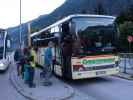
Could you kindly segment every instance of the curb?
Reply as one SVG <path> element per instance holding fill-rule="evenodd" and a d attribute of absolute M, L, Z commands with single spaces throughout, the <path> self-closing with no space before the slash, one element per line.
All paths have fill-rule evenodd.
<path fill-rule="evenodd" d="M 12 85 L 16 90 L 17 92 L 26 98 L 30 100 L 36 100 L 32 98 L 24 92 L 24 89 L 18 84 L 17 83 L 15 80 L 14 78 L 13 80 L 13 76 L 10 72 L 9 76 L 10 74 L 9 79 Z M 22 91 L 23 91 L 23 92 L 22 93 Z"/>
<path fill-rule="evenodd" d="M 26 98 L 30 100 L 38 100 L 38 99 L 33 97 L 33 96 L 30 95 L 30 93 L 26 92 L 17 81 L 15 78 L 16 77 L 15 72 L 13 72 L 9 74 L 9 76 L 10 74 L 9 79 L 12 85 L 16 90 L 17 92 Z M 66 93 L 63 97 L 56 98 L 56 97 L 52 99 L 53 98 L 49 98 L 49 100 L 67 100 L 71 98 L 75 95 L 75 92 L 73 88 L 67 84 L 63 82 L 64 83 L 64 87 L 69 89 L 67 90 L 69 91 L 67 95 Z M 59 79 L 59 81 L 60 81 L 60 80 Z"/>
<path fill-rule="evenodd" d="M 131 75 L 125 74 L 125 75 L 122 73 L 123 74 L 119 73 L 121 74 L 113 75 L 114 76 L 125 79 L 129 80 L 133 80 L 133 76 Z"/>

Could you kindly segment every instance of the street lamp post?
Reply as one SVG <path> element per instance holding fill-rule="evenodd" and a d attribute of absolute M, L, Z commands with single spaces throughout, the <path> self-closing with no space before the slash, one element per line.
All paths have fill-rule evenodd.
<path fill-rule="evenodd" d="M 21 0 L 20 1 L 20 25 L 19 29 L 20 27 L 19 32 L 19 34 L 20 38 L 19 36 L 20 40 L 19 38 L 20 42 L 20 47 L 21 49 L 22 41 L 22 32 L 21 19 Z"/>

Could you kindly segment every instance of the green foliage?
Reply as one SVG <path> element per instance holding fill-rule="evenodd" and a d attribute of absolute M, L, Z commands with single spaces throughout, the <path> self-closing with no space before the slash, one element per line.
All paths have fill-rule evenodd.
<path fill-rule="evenodd" d="M 126 11 L 121 12 L 119 16 L 117 17 L 116 22 L 118 24 L 122 24 L 126 21 L 132 21 L 133 23 L 133 5 L 132 5 L 125 10 Z"/>
<path fill-rule="evenodd" d="M 31 29 L 31 33 L 33 33 L 39 31 L 39 28 L 37 27 L 32 27 Z"/>
<path fill-rule="evenodd" d="M 119 25 L 120 35 L 120 47 L 125 50 L 128 50 L 128 52 L 130 48 L 129 47 L 129 43 L 127 39 L 128 35 L 133 35 L 133 22 L 129 21 L 125 21 L 124 23 Z M 131 46 L 132 46 L 132 45 L 131 44 Z"/>
<path fill-rule="evenodd" d="M 120 32 L 122 36 L 133 35 L 133 22 L 129 21 L 125 21 L 124 23 L 119 25 Z"/>
<path fill-rule="evenodd" d="M 121 47 L 123 51 L 123 49 L 127 51 L 128 51 L 128 52 L 132 50 L 133 52 L 133 43 L 130 44 L 130 48 L 129 45 L 129 43 L 127 39 L 128 35 L 133 35 L 133 5 L 132 5 L 129 7 L 124 11 L 120 13 L 120 14 L 116 19 L 116 23 L 118 24 L 120 32 L 120 49 Z"/>
<path fill-rule="evenodd" d="M 118 24 L 120 24 L 125 23 L 123 22 L 127 20 L 127 17 L 125 13 L 126 12 L 123 12 L 117 17 L 116 22 Z"/>

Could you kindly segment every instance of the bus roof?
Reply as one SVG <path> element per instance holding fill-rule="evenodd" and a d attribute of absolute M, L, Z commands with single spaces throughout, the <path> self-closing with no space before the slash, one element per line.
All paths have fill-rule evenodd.
<path fill-rule="evenodd" d="M 39 31 L 32 34 L 31 33 L 31 37 L 33 37 L 40 34 L 45 31 L 51 28 L 63 23 L 71 19 L 71 18 L 78 17 L 94 17 L 105 18 L 114 19 L 114 21 L 116 17 L 112 16 L 102 15 L 96 15 L 82 14 L 72 14 L 74 15 L 70 15 L 58 21 L 51 25 L 50 25 L 47 27 L 43 29 L 42 29 Z"/>

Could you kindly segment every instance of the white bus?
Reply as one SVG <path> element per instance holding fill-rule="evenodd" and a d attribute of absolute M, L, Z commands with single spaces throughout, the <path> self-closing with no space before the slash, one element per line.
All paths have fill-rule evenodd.
<path fill-rule="evenodd" d="M 0 29 L 0 71 L 5 71 L 8 67 L 8 66 L 10 63 L 10 55 L 9 57 L 10 53 L 9 52 L 11 44 L 9 43 L 11 43 L 9 35 L 8 35 L 6 30 L 2 29 Z"/>
<path fill-rule="evenodd" d="M 97 15 L 89 15 L 78 14 L 74 15 L 71 15 L 58 21 L 55 23 L 31 35 L 32 43 L 32 45 L 38 47 L 40 52 L 39 55 L 38 62 L 43 65 L 43 57 L 44 49 L 49 41 L 54 41 L 56 45 L 55 46 L 54 50 L 55 50 L 56 63 L 54 65 L 54 73 L 59 76 L 64 77 L 66 77 L 72 79 L 79 79 L 97 77 L 109 75 L 116 74 L 119 72 L 118 61 L 117 48 L 118 44 L 117 43 L 119 36 L 115 22 L 115 17 L 111 16 Z M 69 56 L 68 59 L 62 56 L 63 52 L 61 44 L 64 42 L 64 38 L 68 36 L 69 34 L 72 40 L 71 44 L 72 50 L 68 52 L 72 52 L 71 59 Z"/>

